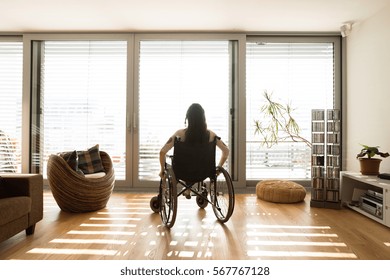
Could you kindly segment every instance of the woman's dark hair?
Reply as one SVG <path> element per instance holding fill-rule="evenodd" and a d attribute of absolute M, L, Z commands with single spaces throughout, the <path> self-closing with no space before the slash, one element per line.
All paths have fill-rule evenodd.
<path fill-rule="evenodd" d="M 186 120 L 188 120 L 188 126 L 185 135 L 185 142 L 192 143 L 204 143 L 209 141 L 209 134 L 208 136 L 205 114 L 204 110 L 200 104 L 194 103 L 188 108 L 186 116 Z"/>

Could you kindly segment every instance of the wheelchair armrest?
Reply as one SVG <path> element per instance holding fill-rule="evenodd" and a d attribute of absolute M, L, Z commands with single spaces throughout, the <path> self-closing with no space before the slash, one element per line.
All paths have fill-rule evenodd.
<path fill-rule="evenodd" d="M 173 158 L 173 155 L 166 155 L 166 158 L 171 159 Z"/>
<path fill-rule="evenodd" d="M 166 170 L 167 166 L 171 166 L 172 164 L 173 159 L 173 155 L 165 155 L 165 159 L 164 166 Z M 168 161 L 169 160 L 171 161 Z"/>

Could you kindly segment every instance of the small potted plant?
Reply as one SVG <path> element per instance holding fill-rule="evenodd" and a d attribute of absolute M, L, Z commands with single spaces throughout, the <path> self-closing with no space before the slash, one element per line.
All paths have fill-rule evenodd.
<path fill-rule="evenodd" d="M 363 175 L 379 175 L 379 167 L 382 160 L 377 158 L 372 158 L 377 155 L 382 157 L 385 158 L 389 156 L 388 152 L 384 153 L 379 151 L 379 146 L 371 146 L 363 145 L 362 144 L 363 148 L 359 154 L 357 154 L 357 158 L 359 159 L 360 165 L 361 170 L 360 170 Z"/>

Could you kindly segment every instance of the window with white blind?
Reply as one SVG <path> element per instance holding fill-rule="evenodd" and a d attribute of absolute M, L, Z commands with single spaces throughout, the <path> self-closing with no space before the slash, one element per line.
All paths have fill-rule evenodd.
<path fill-rule="evenodd" d="M 318 42 L 314 42 L 309 39 L 293 42 L 289 39 L 275 41 L 259 38 L 254 38 L 247 43 L 246 60 L 246 124 L 247 128 L 246 143 L 246 180 L 266 178 L 279 178 L 306 179 L 310 178 L 311 150 L 304 142 L 294 142 L 289 140 L 281 141 L 270 148 L 266 148 L 259 135 L 255 133 L 255 120 L 261 120 L 260 108 L 265 102 L 263 95 L 264 91 L 271 93 L 274 100 L 284 104 L 290 104 L 294 110 L 293 115 L 301 130 L 301 136 L 311 142 L 311 110 L 320 108 L 326 109 L 335 107 L 335 42 L 325 40 Z"/>
<path fill-rule="evenodd" d="M 65 151 L 85 150 L 99 143 L 100 150 L 106 151 L 112 158 L 117 179 L 125 179 L 126 157 L 126 90 L 127 56 L 127 41 L 43 41 L 40 46 L 40 103 L 43 108 L 42 124 L 40 126 L 40 133 L 43 144 L 41 148 L 35 147 L 42 158 L 43 169 L 42 173 L 46 175 L 46 165 L 49 155 Z"/>
<path fill-rule="evenodd" d="M 21 172 L 21 146 L 22 116 L 22 102 L 23 50 L 22 42 L 0 41 L 0 172 Z"/>
<path fill-rule="evenodd" d="M 172 40 L 148 41 L 140 41 L 139 62 L 139 117 L 138 180 L 157 180 L 160 168 L 159 163 L 159 151 L 168 139 L 177 130 L 185 127 L 185 117 L 188 107 L 193 103 L 200 103 L 205 111 L 208 128 L 212 130 L 229 146 L 229 118 L 232 75 L 231 67 L 232 42 L 227 40 L 223 41 L 178 41 Z M 217 158 L 220 155 L 218 150 Z"/>

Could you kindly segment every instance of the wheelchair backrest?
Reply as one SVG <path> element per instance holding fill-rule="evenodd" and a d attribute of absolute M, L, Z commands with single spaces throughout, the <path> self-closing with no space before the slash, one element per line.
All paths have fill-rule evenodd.
<path fill-rule="evenodd" d="M 216 139 L 211 142 L 199 144 L 192 144 L 180 141 L 180 139 L 176 139 L 174 146 L 174 152 L 173 156 L 172 163 L 173 170 L 177 179 L 183 180 L 187 182 L 193 182 L 193 183 L 202 181 L 208 178 L 214 178 L 216 173 L 215 155 L 216 151 Z"/>

